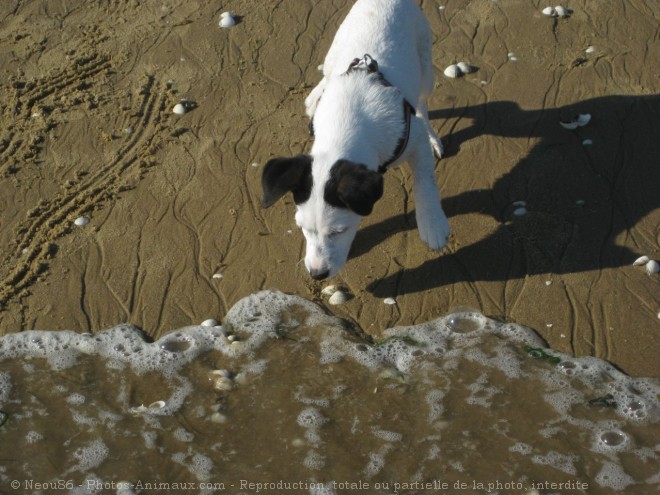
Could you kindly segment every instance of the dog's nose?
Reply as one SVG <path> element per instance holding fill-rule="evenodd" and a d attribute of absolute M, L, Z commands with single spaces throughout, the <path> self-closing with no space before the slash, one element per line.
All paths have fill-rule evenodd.
<path fill-rule="evenodd" d="M 310 275 L 313 279 L 318 280 L 322 280 L 326 279 L 329 275 L 329 270 L 310 270 Z"/>

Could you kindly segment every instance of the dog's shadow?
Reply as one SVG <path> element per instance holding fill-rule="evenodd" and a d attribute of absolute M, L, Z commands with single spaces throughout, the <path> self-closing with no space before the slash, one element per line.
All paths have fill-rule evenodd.
<path fill-rule="evenodd" d="M 472 244 L 460 247 L 452 253 L 445 253 L 416 267 L 411 267 L 372 283 L 368 288 L 377 297 L 414 293 L 461 281 L 503 281 L 541 273 L 573 273 L 629 265 L 639 254 L 621 246 L 621 236 L 630 235 L 636 225 L 660 206 L 660 95 L 642 96 L 611 96 L 592 99 L 557 109 L 523 110 L 515 102 L 503 101 L 430 113 L 430 119 L 464 118 L 472 120 L 472 125 L 445 138 L 446 157 L 455 155 L 462 145 L 473 139 L 486 135 L 523 138 L 541 138 L 530 153 L 486 189 L 466 191 L 442 200 L 448 217 L 472 213 L 488 215 L 497 220 L 496 227 L 487 236 Z M 356 258 L 395 233 L 416 228 L 413 214 L 399 215 L 358 231 L 351 255 Z M 632 243 L 648 249 L 658 241 L 657 221 L 645 219 L 651 227 L 644 226 L 635 233 Z M 589 114 L 593 117 L 589 125 L 573 130 L 562 129 L 558 121 L 569 121 L 578 114 Z M 512 212 L 521 207 L 527 208 L 526 214 L 517 215 Z M 451 160 L 441 161 L 439 167 L 451 166 Z M 462 165 L 482 168 L 482 163 Z M 479 174 L 479 170 L 469 170 L 467 174 Z"/>

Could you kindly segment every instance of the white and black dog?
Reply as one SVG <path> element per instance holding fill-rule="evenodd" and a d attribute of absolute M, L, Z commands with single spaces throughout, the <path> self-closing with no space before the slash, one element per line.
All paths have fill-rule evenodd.
<path fill-rule="evenodd" d="M 442 152 L 441 141 L 429 124 L 426 101 L 435 84 L 431 54 L 431 31 L 425 16 L 413 0 L 358 0 L 338 30 L 323 65 L 324 76 L 305 101 L 306 109 L 315 138 L 310 155 L 271 159 L 265 166 L 262 178 L 264 193 L 263 206 L 267 208 L 288 192 L 292 192 L 296 207 L 295 220 L 306 238 L 305 266 L 313 278 L 319 280 L 336 275 L 346 261 L 361 218 L 371 213 L 374 205 L 383 193 L 383 173 L 387 167 L 408 161 L 412 167 L 417 226 L 422 239 L 432 250 L 445 247 L 450 230 L 447 219 L 442 209 L 434 172 L 434 152 L 439 158 Z"/>

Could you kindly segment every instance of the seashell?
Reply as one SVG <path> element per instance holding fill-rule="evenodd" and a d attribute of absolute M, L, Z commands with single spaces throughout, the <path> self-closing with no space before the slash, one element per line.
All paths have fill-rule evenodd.
<path fill-rule="evenodd" d="M 328 301 L 328 302 L 333 305 L 339 305 L 344 303 L 349 300 L 349 295 L 345 292 L 341 290 L 338 290 L 331 295 Z"/>
<path fill-rule="evenodd" d="M 572 11 L 562 6 L 555 6 L 554 8 L 555 12 L 558 17 L 569 17 Z"/>
<path fill-rule="evenodd" d="M 394 305 L 396 304 L 396 300 L 394 298 L 390 297 L 388 298 L 386 298 L 383 300 L 384 304 L 390 305 Z"/>
<path fill-rule="evenodd" d="M 512 203 L 513 206 L 525 206 L 527 205 L 526 201 L 522 200 L 517 200 Z"/>
<path fill-rule="evenodd" d="M 213 375 L 216 375 L 221 377 L 230 378 L 231 378 L 231 374 L 228 370 L 224 369 L 217 369 L 219 370 L 214 370 L 210 373 Z"/>
<path fill-rule="evenodd" d="M 84 226 L 88 224 L 90 220 L 86 217 L 80 217 L 74 220 L 74 224 L 77 226 Z"/>
<path fill-rule="evenodd" d="M 579 126 L 579 124 L 575 121 L 566 122 L 560 121 L 560 125 L 564 128 L 570 130 L 574 130 L 578 128 Z"/>
<path fill-rule="evenodd" d="M 140 415 L 148 411 L 148 408 L 142 404 L 142 405 L 135 407 L 132 408 L 128 411 L 132 414 L 136 416 Z"/>
<path fill-rule="evenodd" d="M 235 15 L 233 13 L 229 12 L 223 12 L 220 17 L 219 26 L 223 28 L 227 28 L 232 27 L 237 24 L 236 23 Z"/>
<path fill-rule="evenodd" d="M 542 10 L 543 15 L 549 16 L 553 17 L 557 15 L 555 8 L 551 7 L 547 7 Z"/>
<path fill-rule="evenodd" d="M 150 409 L 160 409 L 164 408 L 166 404 L 164 401 L 160 400 L 161 401 L 156 401 L 152 403 L 147 407 Z"/>
<path fill-rule="evenodd" d="M 228 335 L 227 338 L 228 341 L 233 342 L 238 341 L 238 338 L 234 335 Z"/>
<path fill-rule="evenodd" d="M 221 391 L 231 391 L 234 387 L 234 381 L 231 377 L 231 374 L 226 370 L 215 370 L 210 373 L 210 379 L 213 383 L 216 390 Z"/>
<path fill-rule="evenodd" d="M 659 272 L 660 272 L 660 265 L 657 261 L 653 260 L 650 260 L 645 266 L 645 270 L 646 274 L 650 276 Z"/>
<path fill-rule="evenodd" d="M 173 108 L 173 113 L 180 116 L 185 114 L 186 113 L 186 109 L 184 105 L 181 103 L 177 103 Z"/>
<path fill-rule="evenodd" d="M 593 46 L 588 46 L 590 47 L 586 48 L 585 53 L 590 54 L 595 52 L 596 50 L 597 49 Z"/>
<path fill-rule="evenodd" d="M 214 382 L 214 388 L 219 391 L 229 391 L 233 389 L 234 388 L 234 384 L 232 380 L 227 378 L 221 377 L 220 377 L 213 380 Z"/>
<path fill-rule="evenodd" d="M 646 265 L 650 260 L 650 258 L 649 257 L 644 255 L 644 256 L 639 257 L 638 259 L 633 262 L 633 266 L 639 266 Z"/>
<path fill-rule="evenodd" d="M 339 288 L 339 287 L 335 285 L 330 285 L 321 290 L 322 295 L 331 296 L 340 289 Z"/>
<path fill-rule="evenodd" d="M 208 327 L 213 327 L 218 326 L 218 321 L 214 319 L 207 319 L 201 323 L 201 326 Z"/>
<path fill-rule="evenodd" d="M 221 424 L 226 422 L 227 421 L 227 417 L 223 414 L 219 412 L 215 412 L 209 417 L 212 422 Z"/>
<path fill-rule="evenodd" d="M 458 68 L 461 72 L 463 74 L 468 74 L 472 72 L 473 72 L 474 68 L 472 66 L 465 62 L 458 62 L 460 63 L 456 64 Z"/>
<path fill-rule="evenodd" d="M 221 280 L 225 277 L 223 275 L 219 273 L 214 273 L 216 274 L 213 274 L 212 278 L 216 280 Z"/>
<path fill-rule="evenodd" d="M 576 118 L 576 120 L 577 124 L 581 127 L 586 125 L 590 122 L 591 118 L 591 114 L 579 114 Z"/>
<path fill-rule="evenodd" d="M 513 211 L 513 215 L 518 217 L 523 216 L 527 214 L 527 209 L 523 207 L 519 207 Z"/>
<path fill-rule="evenodd" d="M 444 75 L 447 77 L 452 78 L 456 78 L 461 76 L 462 74 L 461 70 L 458 66 L 457 64 L 453 64 L 449 66 L 444 70 Z"/>
<path fill-rule="evenodd" d="M 593 141 L 590 139 L 585 139 L 582 141 L 582 145 L 587 146 L 589 146 L 593 144 Z"/>

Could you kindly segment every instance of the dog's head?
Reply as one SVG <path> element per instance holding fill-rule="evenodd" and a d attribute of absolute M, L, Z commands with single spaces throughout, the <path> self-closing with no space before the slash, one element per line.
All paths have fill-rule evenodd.
<path fill-rule="evenodd" d="M 381 174 L 370 170 L 364 165 L 345 160 L 338 160 L 328 167 L 319 167 L 320 170 L 327 170 L 326 174 L 313 174 L 312 169 L 313 156 L 308 155 L 300 155 L 290 158 L 276 158 L 269 161 L 264 168 L 262 178 L 264 194 L 263 207 L 267 208 L 288 192 L 292 192 L 296 208 L 295 222 L 301 228 L 306 240 L 305 266 L 313 278 L 320 280 L 336 275 L 348 258 L 349 250 L 358 228 L 361 217 L 370 214 L 375 203 L 383 195 L 383 179 Z"/>

